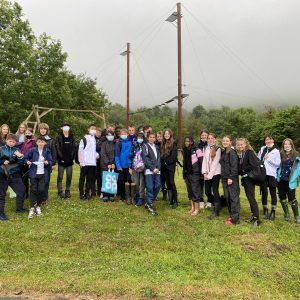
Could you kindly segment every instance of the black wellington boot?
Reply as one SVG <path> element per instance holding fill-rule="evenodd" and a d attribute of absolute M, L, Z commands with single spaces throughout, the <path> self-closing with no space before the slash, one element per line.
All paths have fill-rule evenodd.
<path fill-rule="evenodd" d="M 177 191 L 174 191 L 173 194 L 173 203 L 171 207 L 173 208 L 171 209 L 176 209 L 178 206 L 178 196 Z"/>
<path fill-rule="evenodd" d="M 284 217 L 285 221 L 291 222 L 290 221 L 290 216 L 288 206 L 286 199 L 282 199 L 284 200 L 280 200 L 280 202 L 282 206 L 284 213 Z"/>
<path fill-rule="evenodd" d="M 167 195 L 168 193 L 166 188 L 162 188 L 163 197 L 163 201 L 167 201 Z"/>
<path fill-rule="evenodd" d="M 169 203 L 171 207 L 173 204 L 173 191 L 172 190 L 168 190 Z"/>
<path fill-rule="evenodd" d="M 276 210 L 274 209 L 272 209 L 270 215 L 269 216 L 269 220 L 274 221 L 275 219 L 275 214 Z"/>
<path fill-rule="evenodd" d="M 296 199 L 291 203 L 291 205 L 293 212 L 295 220 L 293 221 L 297 224 L 300 224 L 300 219 L 299 214 L 298 203 Z"/>
<path fill-rule="evenodd" d="M 130 205 L 131 203 L 131 185 L 126 183 L 125 186 L 126 202 L 126 204 Z"/>
<path fill-rule="evenodd" d="M 268 208 L 264 206 L 263 209 L 263 215 L 264 219 L 269 219 L 268 212 Z"/>

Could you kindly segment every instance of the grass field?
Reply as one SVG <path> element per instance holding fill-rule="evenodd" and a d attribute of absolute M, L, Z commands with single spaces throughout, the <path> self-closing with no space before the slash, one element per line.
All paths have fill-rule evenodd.
<path fill-rule="evenodd" d="M 249 206 L 242 191 L 242 220 L 240 225 L 227 227 L 224 223 L 228 212 L 223 210 L 218 220 L 208 221 L 209 212 L 205 211 L 195 218 L 188 215 L 189 205 L 183 180 L 177 177 L 180 203 L 178 209 L 172 211 L 160 197 L 156 204 L 159 213 L 157 217 L 150 216 L 143 207 L 128 206 L 119 202 L 111 203 L 103 203 L 97 199 L 87 202 L 79 201 L 77 192 L 78 170 L 76 170 L 73 182 L 72 200 L 59 200 L 56 195 L 56 171 L 52 177 L 51 190 L 49 204 L 43 208 L 43 216 L 29 221 L 25 215 L 16 215 L 15 210 L 15 202 L 8 199 L 6 211 L 11 221 L 0 223 L 0 295 L 12 295 L 19 292 L 32 298 L 62 296 L 74 299 L 101 298 L 106 299 L 239 299 L 300 299 L 300 226 L 283 221 L 282 208 L 278 208 L 276 222 L 264 221 L 260 228 L 251 228 L 244 220 L 250 215 Z"/>

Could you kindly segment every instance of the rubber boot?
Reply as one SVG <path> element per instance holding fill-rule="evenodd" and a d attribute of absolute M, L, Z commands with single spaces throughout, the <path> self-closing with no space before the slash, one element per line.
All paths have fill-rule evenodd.
<path fill-rule="evenodd" d="M 163 197 L 163 201 L 167 201 L 167 195 L 168 193 L 166 188 L 162 188 Z"/>
<path fill-rule="evenodd" d="M 269 220 L 274 221 L 275 219 L 275 214 L 276 210 L 273 208 L 271 211 L 270 215 L 269 216 Z"/>
<path fill-rule="evenodd" d="M 173 191 L 172 190 L 168 190 L 168 194 L 170 206 L 174 205 L 173 204 Z"/>
<path fill-rule="evenodd" d="M 293 212 L 295 220 L 293 221 L 297 224 L 300 224 L 300 219 L 299 214 L 298 203 L 296 199 L 292 201 L 291 205 Z"/>
<path fill-rule="evenodd" d="M 173 203 L 171 207 L 173 208 L 171 209 L 176 209 L 178 206 L 178 196 L 177 191 L 176 189 L 173 193 Z"/>
<path fill-rule="evenodd" d="M 126 204 L 130 205 L 131 203 L 131 185 L 127 183 L 125 185 L 126 203 Z"/>
<path fill-rule="evenodd" d="M 135 205 L 135 201 L 137 192 L 137 188 L 136 184 L 131 184 L 131 204 Z"/>
<path fill-rule="evenodd" d="M 268 219 L 269 218 L 268 214 L 268 210 L 267 206 L 263 206 L 263 217 L 264 219 Z"/>
<path fill-rule="evenodd" d="M 286 199 L 282 199 L 284 200 L 280 200 L 280 202 L 284 212 L 284 217 L 285 221 L 289 221 L 288 222 L 290 221 L 290 216 L 288 206 Z"/>

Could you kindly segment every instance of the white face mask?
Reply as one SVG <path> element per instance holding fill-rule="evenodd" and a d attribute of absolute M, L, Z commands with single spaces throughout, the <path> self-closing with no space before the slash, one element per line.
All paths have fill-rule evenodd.
<path fill-rule="evenodd" d="M 290 146 L 284 146 L 284 150 L 287 152 L 290 152 L 292 149 L 292 147 Z"/>
<path fill-rule="evenodd" d="M 70 128 L 69 126 L 63 126 L 62 129 L 63 131 L 68 132 L 69 132 Z"/>
<path fill-rule="evenodd" d="M 89 129 L 89 134 L 94 136 L 95 134 L 96 136 L 96 130 L 92 129 L 90 131 Z"/>

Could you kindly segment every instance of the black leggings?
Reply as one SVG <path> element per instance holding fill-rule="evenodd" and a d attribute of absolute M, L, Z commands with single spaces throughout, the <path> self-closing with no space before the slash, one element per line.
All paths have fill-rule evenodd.
<path fill-rule="evenodd" d="M 249 177 L 245 177 L 243 178 L 242 179 L 242 184 L 244 187 L 245 193 L 250 205 L 250 208 L 253 216 L 257 218 L 259 218 L 259 211 L 257 202 L 255 198 L 255 185 L 254 181 L 250 178 Z"/>
<path fill-rule="evenodd" d="M 268 202 L 268 188 L 271 196 L 271 203 L 273 207 L 276 207 L 277 203 L 277 197 L 276 192 L 277 182 L 275 177 L 267 175 L 265 183 L 261 186 L 262 201 L 262 205 L 265 206 L 267 206 Z"/>
<path fill-rule="evenodd" d="M 177 195 L 177 190 L 175 182 L 175 171 L 167 169 L 168 168 L 162 168 L 162 170 L 161 170 L 166 182 L 167 189 L 172 191 L 173 193 L 173 195 Z"/>
<path fill-rule="evenodd" d="M 289 187 L 289 182 L 287 181 L 280 180 L 280 182 L 278 184 L 278 192 L 279 198 L 282 202 L 282 200 L 286 200 L 288 197 L 288 201 L 291 203 L 296 198 L 295 191 L 297 190 L 293 189 L 291 190 Z"/>
<path fill-rule="evenodd" d="M 212 179 L 208 180 L 205 180 L 205 193 L 208 199 L 208 201 L 216 206 L 218 211 L 220 208 L 220 201 L 219 186 L 221 175 L 214 175 Z"/>

